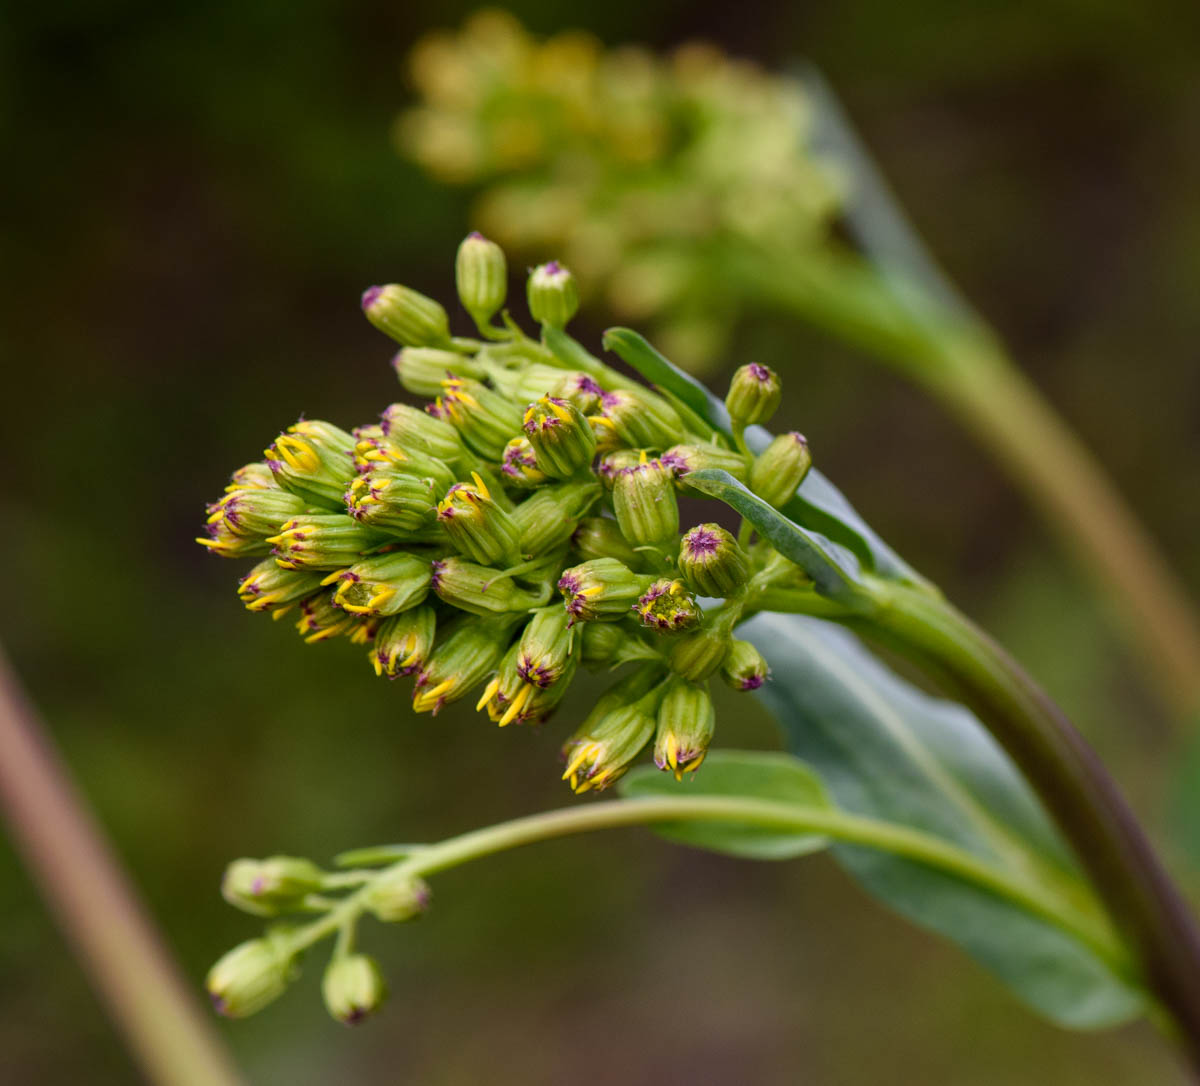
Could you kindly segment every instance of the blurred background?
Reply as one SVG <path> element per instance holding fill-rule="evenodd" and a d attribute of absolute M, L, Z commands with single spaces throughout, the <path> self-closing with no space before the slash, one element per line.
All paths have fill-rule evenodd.
<path fill-rule="evenodd" d="M 538 732 L 495 729 L 465 708 L 415 719 L 403 687 L 378 681 L 348 642 L 304 647 L 289 626 L 246 614 L 233 593 L 240 566 L 212 558 L 191 541 L 227 476 L 302 412 L 354 426 L 398 397 L 386 342 L 360 317 L 358 292 L 375 281 L 401 281 L 449 300 L 454 247 L 469 226 L 470 191 L 437 185 L 394 150 L 391 124 L 411 98 L 402 59 L 424 32 L 457 24 L 474 6 L 455 2 L 69 3 L 9 6 L 0 23 L 0 115 L 10 156 L 3 174 L 4 380 L 0 553 L 11 572 L 0 637 L 197 990 L 211 961 L 259 927 L 219 899 L 219 876 L 230 857 L 288 852 L 324 860 L 348 846 L 432 838 L 568 801 L 554 767 L 570 711 Z M 1184 1079 L 1164 1045 L 1143 1025 L 1091 1036 L 1044 1026 L 968 959 L 869 902 L 827 859 L 759 866 L 672 848 L 632 832 L 544 845 L 437 877 L 433 913 L 412 928 L 363 927 L 363 946 L 383 959 L 393 998 L 374 1022 L 350 1032 L 327 1019 L 316 990 L 322 962 L 314 956 L 298 989 L 253 1020 L 220 1026 L 252 1082 L 581 1083 L 1175 1083 Z M 935 0 L 739 5 L 616 0 L 596 7 L 522 1 L 509 8 L 539 34 L 582 25 L 609 44 L 637 41 L 662 50 L 699 37 L 776 69 L 806 57 L 824 72 L 932 249 L 1114 476 L 1194 592 L 1200 595 L 1200 321 L 1193 294 L 1200 272 L 1200 90 L 1194 64 L 1200 9 L 1181 1 L 958 5 Z M 1016 652 L 1081 725 L 1171 853 L 1164 799 L 1168 729 L 1092 593 L 1003 478 L 953 422 L 909 384 L 796 323 L 777 318 L 737 329 L 724 371 L 752 357 L 779 367 L 789 396 L 783 412 L 808 434 L 818 461 L 898 550 Z M 124 1083 L 137 1074 L 10 848 L 0 842 L 0 1039 L 7 1082 Z M 758 705 L 719 705 L 721 745 L 773 746 L 774 727 Z M 593 344 L 606 319 L 600 308 L 576 332 Z"/>

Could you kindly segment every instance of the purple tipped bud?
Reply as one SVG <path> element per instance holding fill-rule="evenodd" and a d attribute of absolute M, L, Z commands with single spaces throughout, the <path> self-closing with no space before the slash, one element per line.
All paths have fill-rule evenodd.
<path fill-rule="evenodd" d="M 743 426 L 764 423 L 774 414 L 781 401 L 781 383 L 774 371 L 757 362 L 740 367 L 733 376 L 725 403 L 733 423 Z"/>

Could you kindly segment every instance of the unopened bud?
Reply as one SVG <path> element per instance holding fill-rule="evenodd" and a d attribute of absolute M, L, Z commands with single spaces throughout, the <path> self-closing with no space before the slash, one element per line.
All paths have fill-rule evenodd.
<path fill-rule="evenodd" d="M 502 455 L 501 470 L 507 483 L 524 488 L 533 488 L 539 486 L 547 480 L 548 476 L 538 467 L 536 455 L 530 442 L 526 437 L 520 436 L 510 440 L 506 445 Z"/>
<path fill-rule="evenodd" d="M 520 530 L 508 513 L 493 501 L 490 492 L 479 475 L 474 474 L 474 483 L 457 483 L 451 486 L 438 506 L 437 520 L 457 550 L 481 565 L 510 565 L 519 557 Z"/>
<path fill-rule="evenodd" d="M 294 972 L 294 954 L 286 937 L 279 934 L 247 941 L 229 951 L 211 968 L 206 980 L 206 988 L 218 1013 L 231 1018 L 247 1017 L 262 1009 L 283 993 Z"/>
<path fill-rule="evenodd" d="M 249 611 L 270 611 L 277 619 L 298 601 L 319 591 L 323 575 L 320 571 L 285 570 L 273 559 L 267 559 L 257 564 L 248 574 L 239 581 L 238 595 Z"/>
<path fill-rule="evenodd" d="M 686 629 L 697 624 L 701 618 L 701 609 L 682 581 L 662 579 L 652 583 L 646 591 L 638 600 L 633 609 L 644 626 L 665 633 Z"/>
<path fill-rule="evenodd" d="M 433 647 L 436 629 L 436 613 L 432 607 L 425 604 L 387 619 L 379 626 L 369 658 L 377 675 L 386 675 L 389 679 L 414 673 L 423 667 Z"/>
<path fill-rule="evenodd" d="M 431 892 L 424 880 L 401 871 L 396 871 L 377 876 L 364 896 L 363 902 L 366 909 L 382 922 L 402 922 L 415 918 L 428 909 L 431 899 Z"/>
<path fill-rule="evenodd" d="M 281 568 L 288 569 L 327 570 L 339 569 L 351 565 L 366 552 L 383 543 L 387 537 L 384 533 L 363 525 L 347 514 L 304 514 L 286 522 L 279 533 L 266 541 L 274 546 L 272 552 Z"/>
<path fill-rule="evenodd" d="M 448 318 L 446 311 L 437 301 L 400 284 L 369 287 L 362 295 L 362 308 L 368 319 L 375 327 L 406 347 L 448 346 L 450 341 Z"/>
<path fill-rule="evenodd" d="M 673 640 L 669 657 L 669 661 L 673 671 L 684 678 L 693 682 L 704 680 L 716 672 L 724 660 L 729 649 L 730 641 L 727 633 L 703 625 L 698 629 L 688 632 Z"/>
<path fill-rule="evenodd" d="M 603 391 L 600 385 L 587 374 L 579 372 L 563 373 L 559 371 L 560 376 L 557 382 L 548 388 L 549 394 L 569 402 L 586 416 L 599 408 Z"/>
<path fill-rule="evenodd" d="M 580 481 L 542 487 L 517 506 L 511 516 L 520 533 L 520 549 L 522 554 L 531 556 L 544 555 L 565 545 L 575 532 L 581 518 L 601 495 L 600 487 L 593 481 Z"/>
<path fill-rule="evenodd" d="M 333 601 L 332 592 L 325 590 L 303 600 L 300 605 L 300 617 L 295 627 L 305 641 L 310 644 L 333 639 L 344 634 L 350 636 L 361 631 L 360 624 L 363 620 L 342 610 Z"/>
<path fill-rule="evenodd" d="M 247 464 L 233 472 L 230 483 L 225 487 L 226 492 L 231 492 L 242 489 L 273 488 L 278 485 L 268 465 L 264 461 Z"/>
<path fill-rule="evenodd" d="M 522 427 L 536 455 L 538 467 L 549 476 L 559 479 L 568 479 L 589 465 L 595 453 L 596 443 L 590 425 L 578 408 L 567 401 L 548 396 L 543 396 L 528 407 L 524 414 Z"/>
<path fill-rule="evenodd" d="M 209 553 L 226 558 L 236 558 L 259 557 L 271 552 L 271 543 L 262 537 L 239 534 L 230 529 L 224 518 L 214 521 L 210 520 L 205 526 L 206 535 L 195 538 L 196 542 L 208 549 Z"/>
<path fill-rule="evenodd" d="M 359 615 L 388 616 L 399 614 L 422 603 L 428 593 L 432 577 L 430 560 L 410 553 L 396 551 L 370 557 L 356 563 L 347 569 L 333 572 L 321 582 L 325 585 L 336 584 L 334 603 L 346 612 Z"/>
<path fill-rule="evenodd" d="M 452 425 L 408 404 L 396 403 L 389 406 L 381 415 L 381 428 L 384 436 L 407 453 L 418 452 L 441 462 L 451 462 L 462 456 L 465 451 L 458 433 Z M 433 395 L 440 391 L 440 380 Z"/>
<path fill-rule="evenodd" d="M 340 508 L 345 490 L 355 474 L 353 455 L 355 440 L 352 435 L 329 423 L 318 420 L 301 420 L 278 437 L 272 446 L 265 451 L 266 460 L 279 486 L 313 503 Z"/>
<path fill-rule="evenodd" d="M 626 448 L 619 448 L 606 453 L 600 457 L 597 464 L 596 473 L 598 477 L 607 490 L 613 490 L 617 478 L 623 470 L 645 462 L 646 458 L 645 450 Z"/>
<path fill-rule="evenodd" d="M 442 394 L 435 403 L 436 413 L 453 424 L 469 447 L 488 460 L 499 462 L 509 440 L 520 432 L 523 413 L 517 405 L 474 379 L 454 376 L 442 381 Z"/>
<path fill-rule="evenodd" d="M 573 276 L 569 270 L 555 261 L 535 267 L 529 277 L 527 288 L 528 305 L 533 319 L 543 325 L 560 329 L 564 328 L 575 315 L 579 307 L 578 290 Z"/>
<path fill-rule="evenodd" d="M 662 398 L 648 389 L 638 386 L 602 394 L 600 414 L 591 418 L 599 425 L 610 430 L 616 439 L 614 444 L 640 448 L 664 449 L 679 442 L 684 436 L 683 423 L 675 409 Z M 613 447 L 602 443 L 602 447 Z"/>
<path fill-rule="evenodd" d="M 322 980 L 322 995 L 327 1010 L 334 1019 L 346 1025 L 354 1025 L 376 1011 L 386 999 L 386 986 L 378 965 L 374 959 L 361 953 L 354 953 L 334 958 L 327 967 Z"/>
<path fill-rule="evenodd" d="M 564 570 L 557 586 L 564 598 L 567 612 L 573 621 L 615 620 L 625 616 L 641 595 L 653 582 L 653 576 L 636 574 L 621 562 L 613 558 L 598 558 Z"/>
<path fill-rule="evenodd" d="M 730 533 L 714 522 L 691 527 L 681 540 L 677 566 L 690 587 L 700 595 L 721 598 L 733 595 L 745 586 L 750 570 L 749 558 Z"/>
<path fill-rule="evenodd" d="M 418 473 L 410 462 L 385 462 L 373 465 L 369 471 L 353 480 L 345 494 L 347 513 L 365 527 L 397 533 L 412 539 L 419 537 L 434 524 L 439 499 L 453 484 L 453 474 L 440 466 L 435 472 Z"/>
<path fill-rule="evenodd" d="M 209 505 L 207 525 L 222 524 L 227 531 L 236 535 L 264 539 L 278 532 L 285 521 L 305 511 L 307 502 L 297 494 L 273 486 L 231 490 L 216 502 Z"/>
<path fill-rule="evenodd" d="M 598 558 L 614 558 L 632 568 L 637 568 L 642 558 L 623 535 L 617 522 L 609 517 L 593 516 L 582 519 L 571 537 L 572 547 L 585 561 Z"/>
<path fill-rule="evenodd" d="M 765 660 L 753 644 L 747 640 L 735 639 L 731 644 L 720 669 L 723 680 L 732 688 L 739 691 L 750 691 L 760 688 L 770 673 Z"/>
<path fill-rule="evenodd" d="M 725 405 L 734 424 L 743 426 L 766 423 L 773 415 L 781 402 L 781 383 L 777 374 L 769 368 L 758 363 L 750 363 L 739 368 L 732 378 Z"/>
<path fill-rule="evenodd" d="M 424 398 L 434 398 L 440 394 L 443 381 L 452 376 L 478 378 L 483 376 L 482 371 L 469 359 L 460 353 L 439 348 L 405 347 L 393 356 L 391 364 L 402 387 L 413 395 Z"/>
<path fill-rule="evenodd" d="M 563 777 L 577 794 L 593 789 L 603 790 L 620 777 L 653 736 L 656 724 L 655 714 L 661 694 L 655 687 L 662 673 L 652 665 L 647 665 L 617 684 L 602 696 L 581 726 L 564 745 L 563 752 L 567 762 Z"/>
<path fill-rule="evenodd" d="M 546 604 L 551 594 L 550 589 L 523 589 L 500 570 L 452 556 L 432 562 L 432 586 L 439 598 L 457 608 L 481 616 L 523 612 Z"/>
<path fill-rule="evenodd" d="M 227 866 L 220 891 L 227 902 L 247 912 L 263 916 L 273 916 L 300 907 L 307 896 L 321 889 L 323 882 L 323 872 L 308 859 L 285 856 L 274 856 L 266 859 L 237 859 Z"/>
<path fill-rule="evenodd" d="M 793 431 L 777 436 L 755 460 L 750 475 L 750 488 L 775 508 L 780 508 L 790 501 L 811 467 L 812 459 L 805 436 Z"/>
<path fill-rule="evenodd" d="M 715 730 L 715 709 L 706 687 L 676 677 L 670 682 L 659 706 L 657 715 L 654 760 L 659 769 L 673 772 L 677 780 L 681 780 L 684 773 L 695 771 L 703 761 Z"/>
<path fill-rule="evenodd" d="M 577 656 L 567 656 L 552 682 L 540 683 L 536 672 L 533 679 L 527 677 L 528 669 L 523 667 L 524 654 L 519 643 L 512 646 L 501 663 L 497 674 L 486 686 L 475 708 L 487 710 L 490 719 L 502 727 L 511 724 L 542 723 L 551 715 L 568 690 L 577 664 Z"/>
<path fill-rule="evenodd" d="M 624 536 L 635 546 L 655 546 L 675 541 L 679 528 L 679 511 L 671 472 L 660 460 L 644 460 L 640 463 L 620 470 L 615 480 L 612 498 L 617 521 Z"/>
<path fill-rule="evenodd" d="M 554 685 L 561 679 L 573 654 L 575 639 L 568 616 L 562 607 L 552 606 L 537 610 L 524 630 L 518 644 L 517 671 L 525 681 L 543 688 Z"/>
<path fill-rule="evenodd" d="M 746 458 L 741 453 L 711 444 L 685 444 L 672 446 L 660 458 L 675 474 L 677 487 L 695 495 L 695 490 L 687 486 L 686 477 L 690 472 L 709 469 L 724 470 L 744 484 L 749 479 L 749 466 Z"/>
<path fill-rule="evenodd" d="M 456 257 L 456 285 L 459 298 L 467 312 L 481 330 L 488 326 L 492 318 L 504 304 L 507 292 L 507 263 L 502 247 L 473 231 L 459 246 Z"/>
<path fill-rule="evenodd" d="M 481 621 L 466 619 L 454 628 L 446 639 L 438 643 L 417 677 L 413 705 L 416 712 L 430 711 L 436 714 L 445 705 L 466 695 L 496 669 L 508 647 L 517 618 L 505 616 L 499 619 Z"/>

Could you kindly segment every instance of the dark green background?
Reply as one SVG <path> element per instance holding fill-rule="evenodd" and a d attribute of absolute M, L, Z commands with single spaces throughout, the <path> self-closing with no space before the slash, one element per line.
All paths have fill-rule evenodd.
<path fill-rule="evenodd" d="M 219 876 L 228 858 L 287 850 L 323 859 L 345 846 L 436 836 L 567 801 L 554 756 L 573 712 L 538 733 L 497 729 L 465 710 L 414 719 L 403 688 L 376 681 L 350 645 L 303 646 L 286 625 L 246 615 L 232 593 L 239 566 L 208 557 L 190 541 L 224 478 L 302 411 L 351 426 L 396 397 L 387 344 L 362 321 L 356 297 L 372 281 L 400 280 L 448 296 L 453 248 L 467 226 L 468 194 L 435 188 L 391 150 L 388 125 L 407 97 L 400 59 L 422 30 L 459 21 L 460 3 L 210 2 L 204 5 L 69 3 L 8 6 L 0 20 L 4 313 L 0 556 L 8 573 L 0 632 L 78 777 L 196 986 L 216 955 L 257 928 L 218 898 Z M 313 959 L 298 990 L 256 1019 L 221 1027 L 254 1082 L 576 1083 L 1173 1083 L 1181 1076 L 1162 1044 L 1143 1026 L 1101 1036 L 1069 1035 L 1039 1023 L 958 952 L 902 924 L 865 899 L 824 859 L 759 867 L 675 849 L 633 832 L 548 845 L 438 877 L 433 914 L 414 927 L 362 931 L 392 980 L 393 1000 L 375 1022 L 351 1033 L 325 1018 Z M 614 0 L 598 6 L 520 3 L 517 13 L 539 32 L 586 24 L 610 43 L 637 40 L 664 47 L 700 35 L 773 66 L 806 56 L 823 68 L 936 253 L 1110 470 L 1194 589 L 1200 584 L 1200 376 L 1195 288 L 1200 275 L 1200 85 L 1194 76 L 1200 12 L 1193 3 L 816 3 L 765 5 Z M 809 435 L 819 460 L 890 541 L 1015 649 L 1074 715 L 1164 837 L 1165 723 L 1095 599 L 1002 476 L 938 410 L 899 380 L 801 329 L 777 321 L 744 331 L 740 355 L 776 364 L 787 380 L 789 417 Z M 137 1075 L 8 846 L 0 852 L 0 1048 L 4 1081 L 118 1083 Z M 717 742 L 770 746 L 775 734 L 759 708 L 725 702 Z"/>

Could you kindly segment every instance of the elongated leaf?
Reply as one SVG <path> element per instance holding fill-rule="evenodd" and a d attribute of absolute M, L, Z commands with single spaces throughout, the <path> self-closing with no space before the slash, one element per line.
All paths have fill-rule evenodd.
<path fill-rule="evenodd" d="M 820 471 L 814 468 L 808 474 L 794 498 L 783 511 L 793 520 L 824 535 L 852 551 L 865 568 L 888 578 L 914 584 L 924 583 L 922 578 L 872 530 L 844 496 Z M 671 363 L 636 332 L 622 327 L 605 331 L 603 343 L 648 380 L 676 398 L 725 436 L 731 436 L 730 419 L 723 403 L 700 382 Z M 751 451 L 759 452 L 769 444 L 773 435 L 762 427 L 754 426 L 747 429 L 745 439 Z"/>
<path fill-rule="evenodd" d="M 741 635 L 753 641 L 768 659 L 773 675 L 761 692 L 783 727 L 789 749 L 817 771 L 840 809 L 906 825 L 937 835 L 988 860 L 1047 882 L 1079 883 L 1071 857 L 1020 774 L 976 718 L 966 708 L 925 694 L 884 667 L 852 634 L 826 621 L 800 616 L 760 615 L 742 628 Z M 955 941 L 998 976 L 1028 1004 L 1059 1024 L 1079 1028 L 1105 1027 L 1138 1015 L 1145 1005 L 1142 991 L 1080 940 L 1000 899 L 923 866 L 859 847 L 834 846 L 834 856 L 867 890 L 912 921 Z"/>
<path fill-rule="evenodd" d="M 621 781 L 620 792 L 630 797 L 675 796 L 752 796 L 757 799 L 784 802 L 806 809 L 827 811 L 831 808 L 825 789 L 816 775 L 794 757 L 771 752 L 721 751 L 708 756 L 702 772 L 681 781 L 651 766 L 638 767 Z M 827 848 L 828 841 L 819 835 L 763 829 L 734 823 L 702 822 L 659 823 L 655 831 L 672 841 L 743 858 L 777 860 L 794 858 Z"/>

